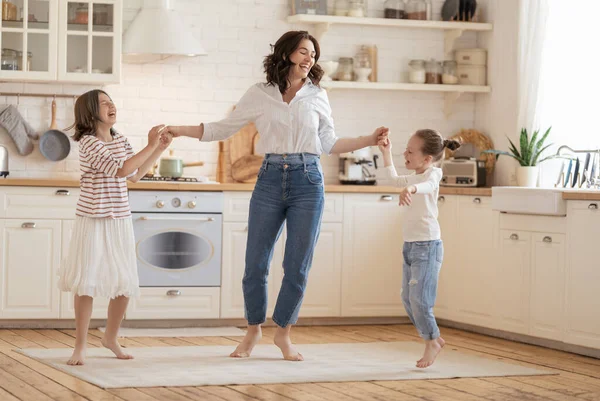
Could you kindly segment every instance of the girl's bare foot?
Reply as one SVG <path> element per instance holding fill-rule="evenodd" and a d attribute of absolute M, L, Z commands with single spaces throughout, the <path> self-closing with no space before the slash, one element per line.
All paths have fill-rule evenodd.
<path fill-rule="evenodd" d="M 115 355 L 118 359 L 134 359 L 133 355 L 124 352 L 123 350 L 116 339 L 110 341 L 104 338 L 101 341 L 102 345 L 106 348 L 110 349 Z"/>
<path fill-rule="evenodd" d="M 441 348 L 443 348 L 445 345 L 445 341 L 441 336 L 436 339 Z"/>
<path fill-rule="evenodd" d="M 419 368 L 426 368 L 432 365 L 442 348 L 442 346 L 438 340 L 434 340 L 426 341 L 426 345 L 425 350 L 423 356 L 415 365 Z"/>
<path fill-rule="evenodd" d="M 256 344 L 261 340 L 262 336 L 262 331 L 260 325 L 254 325 L 252 326 L 248 326 L 247 332 L 243 340 L 237 347 L 234 352 L 230 353 L 230 357 L 237 358 L 245 358 L 250 357 L 252 351 Z"/>
<path fill-rule="evenodd" d="M 293 361 L 303 361 L 304 359 L 302 355 L 295 349 L 291 341 L 289 334 L 290 330 L 290 325 L 286 328 L 278 327 L 276 332 L 274 336 L 274 343 L 281 349 L 283 356 L 284 360 Z"/>
<path fill-rule="evenodd" d="M 85 355 L 86 351 L 85 348 L 78 348 L 76 347 L 71 357 L 67 362 L 67 365 L 84 365 L 85 359 Z"/>

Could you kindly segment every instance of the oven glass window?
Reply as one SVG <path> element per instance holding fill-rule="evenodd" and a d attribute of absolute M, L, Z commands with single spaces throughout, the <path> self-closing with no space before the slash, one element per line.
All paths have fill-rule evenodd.
<path fill-rule="evenodd" d="M 204 238 L 185 232 L 164 232 L 152 236 L 140 242 L 138 250 L 139 256 L 143 261 L 155 267 L 173 270 L 184 269 L 199 265 L 210 259 L 213 253 L 212 245 Z"/>

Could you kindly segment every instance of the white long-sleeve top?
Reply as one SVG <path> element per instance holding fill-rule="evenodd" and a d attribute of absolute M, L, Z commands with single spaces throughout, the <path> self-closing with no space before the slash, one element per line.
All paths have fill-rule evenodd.
<path fill-rule="evenodd" d="M 438 215 L 437 199 L 439 192 L 439 183 L 442 177 L 442 169 L 435 167 L 431 167 L 421 174 L 415 174 L 399 176 L 396 171 L 393 165 L 386 168 L 387 175 L 397 186 L 405 188 L 413 184 L 417 189 L 416 193 L 412 195 L 412 201 L 410 206 L 404 206 L 400 207 L 404 210 L 403 229 L 403 238 L 405 242 L 426 241 L 437 240 L 441 238 L 441 230 L 437 219 Z"/>
<path fill-rule="evenodd" d="M 331 110 L 326 91 L 313 84 L 308 77 L 289 105 L 284 101 L 278 87 L 264 83 L 259 83 L 251 87 L 238 102 L 234 111 L 226 118 L 220 121 L 205 124 L 202 141 L 223 140 L 233 135 L 249 122 L 254 122 L 260 135 L 256 151 L 261 154 L 272 153 L 278 154 L 307 152 L 320 155 L 322 153 L 330 154 L 333 147 L 338 138 L 335 134 Z"/>

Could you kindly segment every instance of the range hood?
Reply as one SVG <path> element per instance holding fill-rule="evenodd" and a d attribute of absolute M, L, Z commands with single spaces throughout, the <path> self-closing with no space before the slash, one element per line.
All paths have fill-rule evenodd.
<path fill-rule="evenodd" d="M 207 54 L 202 45 L 185 26 L 182 19 L 174 9 L 174 0 L 144 0 L 142 7 L 123 36 L 123 44 L 122 49 L 125 62 L 147 62 L 161 60 L 173 56 L 188 56 L 193 57 Z"/>

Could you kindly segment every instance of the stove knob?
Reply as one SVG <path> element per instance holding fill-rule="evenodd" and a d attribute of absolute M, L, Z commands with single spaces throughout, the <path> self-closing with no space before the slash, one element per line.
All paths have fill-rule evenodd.
<path fill-rule="evenodd" d="M 156 206 L 159 208 L 163 208 L 165 205 L 164 201 L 159 201 L 161 200 L 157 201 Z"/>
<path fill-rule="evenodd" d="M 196 202 L 194 201 L 189 201 L 188 203 L 188 207 L 191 209 L 195 208 L 196 206 Z"/>

